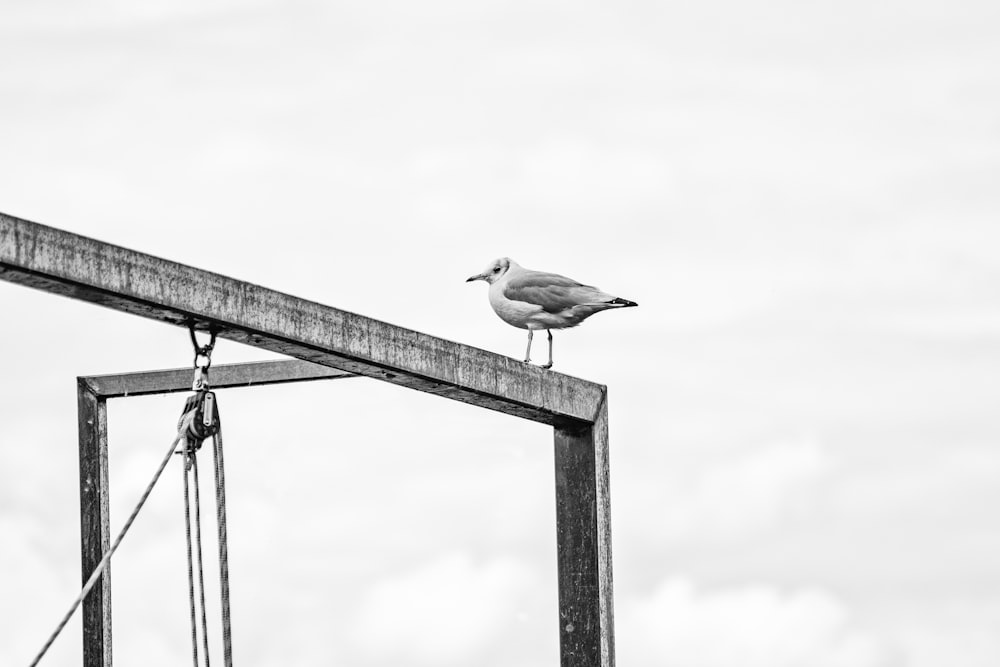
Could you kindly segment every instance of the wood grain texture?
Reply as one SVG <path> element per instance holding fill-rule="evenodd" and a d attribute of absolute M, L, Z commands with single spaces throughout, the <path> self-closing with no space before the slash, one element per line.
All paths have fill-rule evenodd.
<path fill-rule="evenodd" d="M 559 628 L 561 667 L 614 667 L 613 605 L 608 458 L 607 405 L 603 402 L 593 425 L 575 423 L 559 424 L 554 427 L 557 519 L 557 552 L 559 591 Z"/>
<path fill-rule="evenodd" d="M 354 378 L 355 374 L 321 365 L 299 360 L 281 360 L 277 361 L 254 362 L 211 366 L 209 373 L 210 386 L 214 389 L 245 387 L 329 379 Z M 193 368 L 180 368 L 129 373 L 79 377 L 78 381 L 84 383 L 91 392 L 102 398 L 113 398 L 192 391 Z"/>
<path fill-rule="evenodd" d="M 520 361 L 288 295 L 248 283 L 6 215 L 0 213 L 0 279 L 185 327 L 192 322 L 199 329 L 215 328 L 219 336 L 290 356 L 548 424 L 567 419 L 592 422 L 604 389 L 600 385 L 529 365 Z"/>
<path fill-rule="evenodd" d="M 435 337 L 212 273 L 16 218 L 0 213 L 0 279 L 180 326 L 215 330 L 219 336 L 352 374 L 362 375 L 554 426 L 561 665 L 565 667 L 614 667 L 606 387 L 523 363 L 518 360 Z M 106 397 L 188 390 L 190 370 L 81 378 L 79 386 L 80 473 L 82 561 L 85 579 L 110 545 L 108 495 Z M 84 666 L 111 667 L 111 606 L 109 570 L 84 604 Z M 223 381 L 221 373 L 211 378 L 216 387 Z M 271 382 L 287 381 L 272 375 Z"/>
<path fill-rule="evenodd" d="M 106 402 L 92 393 L 81 381 L 78 386 L 79 470 L 81 526 L 81 558 L 82 580 L 85 584 L 111 546 L 110 523 Z M 109 565 L 83 603 L 82 610 L 83 636 L 83 667 L 112 667 L 111 622 L 111 570 Z"/>

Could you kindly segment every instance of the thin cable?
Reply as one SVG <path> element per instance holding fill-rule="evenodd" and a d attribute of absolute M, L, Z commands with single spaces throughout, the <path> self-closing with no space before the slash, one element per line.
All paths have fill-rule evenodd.
<path fill-rule="evenodd" d="M 221 426 L 213 436 L 213 447 L 215 472 L 219 560 L 223 634 L 224 658 L 225 667 L 232 667 L 232 650 L 229 577 L 226 510 L 224 463 Z"/>
<path fill-rule="evenodd" d="M 174 439 L 165 457 L 161 462 L 152 479 L 140 498 L 136 506 L 108 551 L 103 557 L 83 587 L 82 591 L 43 646 L 39 653 L 31 663 L 29 667 L 36 667 L 70 619 L 76 610 L 89 593 L 106 568 L 112 556 L 118 547 L 137 516 L 174 453 L 191 418 L 189 418 Z"/>
<path fill-rule="evenodd" d="M 184 449 L 181 453 L 184 459 L 182 468 L 185 529 L 187 561 L 187 572 L 189 588 L 189 603 L 192 649 L 193 663 L 194 667 L 199 667 L 195 593 L 193 555 L 190 507 L 189 476 L 189 470 L 191 466 L 190 443 L 185 437 L 184 442 Z"/>
<path fill-rule="evenodd" d="M 194 487 L 196 542 L 196 547 L 199 581 L 201 611 L 202 633 L 205 661 L 205 667 L 210 667 L 210 655 L 208 645 L 208 627 L 206 610 L 203 555 L 202 544 L 202 534 L 200 516 L 200 486 L 196 453 L 193 452 L 191 457 L 192 463 Z"/>

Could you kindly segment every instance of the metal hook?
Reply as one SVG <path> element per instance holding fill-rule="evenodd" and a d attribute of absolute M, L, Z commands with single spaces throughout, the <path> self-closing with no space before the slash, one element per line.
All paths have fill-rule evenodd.
<path fill-rule="evenodd" d="M 209 328 L 210 340 L 208 344 L 203 346 L 199 344 L 195 333 L 194 322 L 189 323 L 189 332 L 191 341 L 195 352 L 193 364 L 195 368 L 202 368 L 206 370 L 211 366 L 211 354 L 214 348 L 217 336 L 217 331 L 211 327 Z M 199 358 L 205 358 L 205 363 L 203 366 L 199 364 Z"/>

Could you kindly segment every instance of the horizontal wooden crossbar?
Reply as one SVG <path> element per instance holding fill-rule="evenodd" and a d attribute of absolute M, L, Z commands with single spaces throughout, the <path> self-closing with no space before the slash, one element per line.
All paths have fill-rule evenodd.
<path fill-rule="evenodd" d="M 432 336 L 209 272 L 0 213 L 0 279 L 185 327 L 216 331 L 219 336 L 340 370 L 366 376 L 548 424 L 578 423 L 593 424 L 600 413 L 605 386 L 525 364 L 518 360 Z"/>
<path fill-rule="evenodd" d="M 556 510 L 560 661 L 561 667 L 614 667 L 614 648 L 607 412 L 607 402 L 601 404 L 594 424 L 575 422 L 555 426 Z M 82 581 L 86 581 L 111 544 L 108 458 L 107 399 L 191 390 L 192 369 L 174 369 L 78 377 Z M 352 377 L 356 375 L 307 362 L 291 360 L 213 366 L 209 374 L 212 388 L 238 387 Z M 111 572 L 106 572 L 83 604 L 83 654 L 85 667 L 111 667 Z"/>
<path fill-rule="evenodd" d="M 211 366 L 209 373 L 209 381 L 212 389 L 258 386 L 328 379 L 359 377 L 355 374 L 300 360 L 279 360 Z M 102 399 L 192 391 L 193 373 L 192 368 L 183 368 L 108 375 L 82 376 L 77 379 L 89 392 Z"/>

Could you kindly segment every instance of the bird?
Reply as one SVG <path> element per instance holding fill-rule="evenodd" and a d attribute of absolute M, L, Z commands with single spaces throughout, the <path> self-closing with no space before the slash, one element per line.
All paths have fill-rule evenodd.
<path fill-rule="evenodd" d="M 511 325 L 528 331 L 528 343 L 524 362 L 529 364 L 534 330 L 546 330 L 548 337 L 548 362 L 540 367 L 547 369 L 552 368 L 552 329 L 562 329 L 576 326 L 591 315 L 604 310 L 638 306 L 635 302 L 608 294 L 599 289 L 558 274 L 525 269 L 508 257 L 495 259 L 482 273 L 468 277 L 465 282 L 482 281 L 489 283 L 489 300 L 493 309 L 501 319 Z"/>

